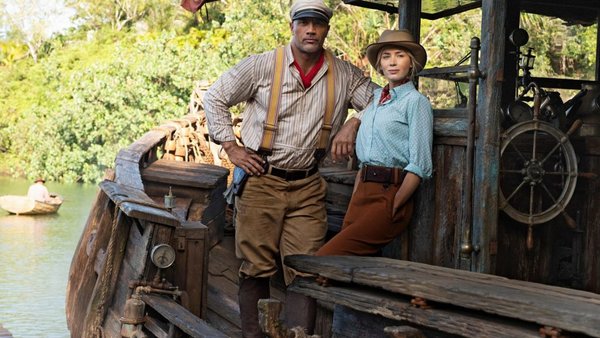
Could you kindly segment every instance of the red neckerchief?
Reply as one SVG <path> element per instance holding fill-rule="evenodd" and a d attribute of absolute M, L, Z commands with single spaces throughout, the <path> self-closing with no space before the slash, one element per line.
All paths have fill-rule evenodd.
<path fill-rule="evenodd" d="M 312 81 L 322 66 L 324 62 L 324 53 L 322 53 L 319 58 L 316 64 L 311 68 L 307 74 L 304 74 L 300 66 L 297 62 L 298 61 L 294 60 L 294 66 L 298 69 L 304 88 L 309 88 L 312 82 Z"/>
<path fill-rule="evenodd" d="M 389 84 L 387 84 L 383 89 L 380 97 L 379 104 L 380 105 L 386 102 L 391 99 L 390 89 L 389 88 Z M 409 78 L 404 78 L 399 85 L 405 84 L 405 83 L 409 82 Z"/>

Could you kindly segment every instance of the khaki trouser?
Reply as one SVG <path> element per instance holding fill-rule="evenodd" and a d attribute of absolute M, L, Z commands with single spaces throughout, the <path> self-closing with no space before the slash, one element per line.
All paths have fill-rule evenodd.
<path fill-rule="evenodd" d="M 392 218 L 392 212 L 394 197 L 401 184 L 386 184 L 360 181 L 352 197 L 340 232 L 324 245 L 315 255 L 321 256 L 332 255 L 350 255 L 371 256 L 377 254 L 380 249 L 401 234 L 409 224 L 413 211 L 413 200 L 412 196 Z"/>
<path fill-rule="evenodd" d="M 270 175 L 265 175 L 258 177 L 249 177 L 241 197 L 236 198 L 236 256 L 243 260 L 240 269 L 240 276 L 249 277 L 270 277 L 277 271 L 276 260 L 278 252 L 282 259 L 287 255 L 298 254 L 313 254 L 323 243 L 327 229 L 327 219 L 325 205 L 326 183 L 320 175 L 316 174 L 304 179 L 289 181 Z M 286 285 L 290 284 L 299 273 L 290 268 L 284 267 L 284 276 Z"/>

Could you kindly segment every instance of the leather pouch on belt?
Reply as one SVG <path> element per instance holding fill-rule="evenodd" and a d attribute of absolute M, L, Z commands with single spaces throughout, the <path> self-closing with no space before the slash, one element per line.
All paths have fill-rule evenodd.
<path fill-rule="evenodd" d="M 388 183 L 391 183 L 393 180 L 393 168 L 379 167 L 369 166 L 365 166 L 362 171 L 362 180 L 365 182 Z"/>

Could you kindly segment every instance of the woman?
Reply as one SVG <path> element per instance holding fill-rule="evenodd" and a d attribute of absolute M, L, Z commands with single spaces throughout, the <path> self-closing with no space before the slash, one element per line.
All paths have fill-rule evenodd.
<path fill-rule="evenodd" d="M 315 255 L 375 255 L 383 247 L 403 232 L 409 223 L 413 210 L 413 195 L 422 180 L 432 175 L 432 161 L 431 156 L 433 128 L 433 118 L 431 106 L 427 98 L 417 91 L 413 83 L 416 75 L 425 65 L 427 58 L 424 48 L 416 42 L 407 30 L 385 30 L 377 42 L 368 46 L 366 52 L 369 62 L 389 82 L 385 87 L 374 92 L 374 100 L 364 112 L 357 135 L 356 150 L 360 165 L 352 197 L 340 232 L 320 249 Z"/>

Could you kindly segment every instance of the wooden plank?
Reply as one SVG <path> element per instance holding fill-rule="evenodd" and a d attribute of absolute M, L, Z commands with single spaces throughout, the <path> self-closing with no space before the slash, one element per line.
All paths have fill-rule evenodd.
<path fill-rule="evenodd" d="M 500 109 L 503 75 L 503 59 L 506 37 L 504 24 L 506 20 L 508 0 L 482 0 L 482 20 L 480 60 L 479 68 L 485 72 L 485 77 L 479 81 L 479 88 L 477 102 L 474 165 L 474 187 L 473 202 L 471 244 L 477 243 L 480 249 L 472 266 L 475 271 L 493 273 L 496 256 L 494 249 L 497 238 L 499 167 L 499 153 Z"/>
<path fill-rule="evenodd" d="M 129 229 L 131 225 L 131 220 L 126 218 L 123 213 L 118 213 L 114 226 L 110 232 L 110 237 L 114 239 L 114 246 L 106 250 L 107 254 L 106 261 L 95 285 L 89 302 L 87 306 L 86 314 L 84 322 L 84 332 L 90 333 L 96 331 L 98 325 L 102 323 L 106 314 L 110 308 L 112 298 L 115 291 L 118 278 L 128 238 Z M 109 240 L 109 246 L 112 244 Z"/>
<path fill-rule="evenodd" d="M 433 249 L 431 264 L 447 267 L 458 267 L 458 263 L 460 247 L 460 239 L 461 230 L 464 225 L 464 210 L 459 206 L 462 206 L 465 198 L 463 193 L 465 176 L 464 178 L 465 148 L 452 146 L 445 146 L 440 148 L 435 152 L 436 184 L 436 193 L 433 199 L 435 202 L 435 219 L 433 222 L 435 229 L 430 237 L 424 237 L 425 240 L 433 241 L 433 246 L 427 246 L 424 242 L 422 244 Z"/>
<path fill-rule="evenodd" d="M 110 235 L 110 228 L 112 221 L 112 214 L 108 207 L 110 200 L 104 192 L 99 190 L 97 194 L 96 199 L 92 207 L 82 235 L 75 251 L 69 272 L 69 277 L 66 294 L 66 313 L 68 328 L 73 336 L 80 337 L 84 336 L 83 320 L 80 319 L 85 317 L 88 310 L 88 304 L 90 300 L 97 281 L 97 274 L 94 269 L 97 256 L 107 245 Z"/>
<path fill-rule="evenodd" d="M 104 181 L 100 183 L 100 187 L 109 197 L 115 204 L 119 205 L 121 209 L 127 216 L 140 219 L 173 226 L 178 226 L 179 222 L 177 218 L 170 213 L 165 209 L 157 204 L 141 190 L 134 189 L 109 181 Z"/>
<path fill-rule="evenodd" d="M 163 327 L 162 323 L 151 317 L 147 316 L 146 315 L 145 320 L 144 327 L 157 338 L 168 338 L 168 328 Z"/>
<path fill-rule="evenodd" d="M 459 146 L 466 147 L 466 137 L 443 137 L 439 136 L 434 138 L 434 150 L 437 145 L 446 145 Z M 435 169 L 435 164 L 434 167 Z"/>
<path fill-rule="evenodd" d="M 146 180 L 174 185 L 188 186 L 206 189 L 212 189 L 225 182 L 229 173 L 228 169 L 214 165 L 198 163 L 174 161 L 170 161 L 165 159 L 161 159 L 154 162 L 142 171 L 142 178 Z"/>
<path fill-rule="evenodd" d="M 325 303 L 321 301 L 317 301 L 316 313 L 315 317 L 315 326 L 314 333 L 322 336 L 323 337 L 332 337 L 333 310 L 333 306 L 329 303 L 325 304 Z"/>
<path fill-rule="evenodd" d="M 345 168 L 335 167 L 323 167 L 319 169 L 320 175 L 328 182 L 338 183 L 353 186 L 357 172 L 356 170 L 350 170 Z"/>
<path fill-rule="evenodd" d="M 289 288 L 293 291 L 308 295 L 316 299 L 341 305 L 360 311 L 399 321 L 406 321 L 421 326 L 465 337 L 482 338 L 480 337 L 532 338 L 539 337 L 538 326 L 509 319 L 503 319 L 489 315 L 467 311 L 457 307 L 437 306 L 433 304 L 432 308 L 424 309 L 413 306 L 409 297 L 374 289 L 368 289 L 345 285 L 323 287 L 310 280 L 297 278 Z"/>
<path fill-rule="evenodd" d="M 467 120 L 468 119 L 464 118 L 435 117 L 434 120 L 434 124 L 433 128 L 434 132 L 434 137 L 465 137 L 467 128 Z"/>
<path fill-rule="evenodd" d="M 398 322 L 392 319 L 359 311 L 340 305 L 335 305 L 334 308 L 332 322 L 332 335 L 336 338 L 362 338 L 366 337 L 373 338 L 387 338 L 388 336 L 384 332 L 385 327 L 394 325 Z"/>
<path fill-rule="evenodd" d="M 149 294 L 142 295 L 142 300 L 149 306 L 155 310 L 168 321 L 172 323 L 184 332 L 192 337 L 203 338 L 212 338 L 227 337 L 226 335 L 210 326 L 203 320 L 194 315 L 171 299 L 157 295 Z"/>
<path fill-rule="evenodd" d="M 570 331 L 583 333 L 600 337 L 600 295 L 593 293 L 504 278 L 496 276 L 427 265 L 414 262 L 372 257 L 345 257 L 341 256 L 321 257 L 299 255 L 286 257 L 286 264 L 300 271 L 321 275 L 331 279 L 377 287 L 396 293 L 418 297 L 521 320 L 532 321 L 542 325 L 547 325 Z"/>
<path fill-rule="evenodd" d="M 207 293 L 207 300 L 209 309 L 236 327 L 241 327 L 239 308 L 237 297 L 237 286 L 233 285 L 234 287 L 233 292 L 224 292 L 222 287 L 217 287 L 215 283 L 209 283 Z M 211 277 L 211 282 L 225 283 L 230 285 L 228 281 L 223 279 L 223 277 Z"/>
<path fill-rule="evenodd" d="M 208 252 L 209 240 L 208 228 L 199 222 L 184 222 L 181 227 L 175 230 L 175 236 L 173 246 L 177 251 L 177 259 L 174 268 L 175 279 L 172 282 L 186 292 L 189 300 L 185 307 L 195 315 L 203 319 L 206 314 L 206 310 L 208 263 Z"/>
<path fill-rule="evenodd" d="M 222 332 L 230 337 L 242 337 L 242 333 L 240 327 L 234 325 L 230 322 L 222 317 L 218 314 L 209 309 L 207 312 L 207 316 L 206 321 L 212 326 L 216 329 Z"/>
<path fill-rule="evenodd" d="M 121 159 L 116 158 L 115 163 L 115 177 L 114 181 L 120 184 L 122 184 L 133 188 L 143 190 L 143 185 L 139 168 L 139 163 Z"/>
<path fill-rule="evenodd" d="M 133 143 L 127 147 L 119 151 L 116 158 L 129 161 L 138 163 L 138 165 L 141 164 L 142 160 L 146 155 L 150 151 L 158 144 L 165 140 L 165 133 L 158 131 L 153 131 L 151 130 L 143 135 Z"/>

